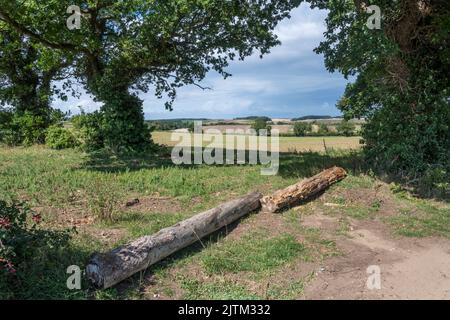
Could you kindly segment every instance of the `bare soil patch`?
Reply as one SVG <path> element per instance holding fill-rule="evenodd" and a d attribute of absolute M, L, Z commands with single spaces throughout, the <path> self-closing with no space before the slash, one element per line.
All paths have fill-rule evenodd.
<path fill-rule="evenodd" d="M 306 289 L 304 299 L 450 299 L 450 241 L 436 238 L 417 239 L 391 236 L 389 231 L 380 221 L 352 221 L 353 231 L 349 231 L 349 237 L 342 237 L 337 240 L 337 246 L 344 255 L 326 260 L 323 266 L 316 270 L 315 279 Z M 381 273 L 381 289 L 369 289 L 366 284 L 368 277 L 367 268 L 373 265 L 379 266 Z"/>

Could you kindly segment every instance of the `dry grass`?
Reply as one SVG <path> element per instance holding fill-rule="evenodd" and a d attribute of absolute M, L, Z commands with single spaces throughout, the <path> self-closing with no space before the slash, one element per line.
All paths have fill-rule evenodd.
<path fill-rule="evenodd" d="M 361 137 L 343 137 L 337 136 L 335 137 L 280 137 L 280 152 L 306 151 L 321 152 L 325 151 L 325 145 L 327 149 L 343 150 L 358 149 L 361 147 L 360 141 Z M 153 138 L 156 143 L 170 146 L 174 146 L 179 143 L 176 141 L 171 141 L 171 136 L 172 132 L 153 132 Z M 176 133 L 183 136 L 184 141 L 193 141 L 193 134 L 183 133 Z M 181 146 L 188 146 L 188 143 L 182 143 Z M 248 142 L 245 149 L 249 150 Z M 208 142 L 204 142 L 203 145 L 207 146 Z M 234 137 L 238 137 L 237 135 L 233 135 Z"/>

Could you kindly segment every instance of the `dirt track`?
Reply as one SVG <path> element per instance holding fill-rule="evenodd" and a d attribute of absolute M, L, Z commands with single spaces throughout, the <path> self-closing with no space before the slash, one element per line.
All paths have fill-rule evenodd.
<path fill-rule="evenodd" d="M 349 237 L 338 239 L 337 244 L 343 255 L 326 260 L 322 266 L 318 267 L 315 278 L 306 288 L 304 299 L 450 299 L 450 241 L 436 238 L 417 239 L 392 237 L 381 222 L 375 221 L 353 221 Z M 331 217 L 320 215 L 308 216 L 303 223 L 308 226 L 312 226 L 327 229 L 335 223 Z M 368 289 L 366 283 L 369 276 L 366 269 L 373 264 L 380 267 L 381 289 Z"/>

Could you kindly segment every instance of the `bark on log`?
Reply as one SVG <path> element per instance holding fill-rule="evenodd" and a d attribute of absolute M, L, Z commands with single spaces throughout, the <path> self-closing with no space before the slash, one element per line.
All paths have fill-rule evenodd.
<path fill-rule="evenodd" d="M 343 168 L 337 167 L 333 167 L 322 172 L 310 178 L 304 180 L 294 185 L 288 187 L 273 194 L 273 195 L 264 197 L 261 201 L 263 211 L 270 212 L 277 212 L 297 205 L 301 202 L 316 195 L 320 192 L 324 190 L 332 184 L 346 177 L 347 173 Z"/>
<path fill-rule="evenodd" d="M 259 209 L 262 196 L 260 193 L 252 193 L 246 196 L 226 203 L 207 211 L 194 216 L 171 227 L 163 229 L 153 235 L 143 237 L 128 244 L 103 254 L 94 254 L 91 258 L 86 268 L 87 277 L 96 287 L 105 289 L 112 286 L 159 261 L 177 251 L 190 245 L 191 244 L 248 214 Z"/>

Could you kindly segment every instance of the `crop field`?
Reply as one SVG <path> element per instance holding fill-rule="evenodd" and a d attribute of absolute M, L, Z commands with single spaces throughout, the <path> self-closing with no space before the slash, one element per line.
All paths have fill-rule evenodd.
<path fill-rule="evenodd" d="M 166 153 L 132 158 L 120 158 L 102 153 L 88 154 L 75 150 L 56 151 L 36 146 L 28 148 L 0 148 L 0 192 L 2 198 L 26 201 L 38 212 L 42 214 L 44 226 L 53 229 L 72 229 L 72 239 L 68 248 L 41 253 L 29 267 L 33 269 L 33 278 L 23 279 L 17 295 L 21 298 L 104 299 L 282 299 L 326 298 L 328 294 L 339 296 L 339 292 L 355 297 L 360 291 L 357 285 L 342 291 L 336 279 L 347 279 L 327 272 L 328 268 L 345 273 L 349 264 L 354 268 L 360 268 L 363 280 L 367 265 L 379 247 L 388 246 L 388 241 L 408 242 L 411 237 L 450 236 L 450 206 L 445 202 L 415 198 L 394 184 L 387 184 L 365 171 L 358 151 L 351 150 L 287 153 L 281 155 L 281 167 L 277 176 L 261 176 L 259 166 L 242 165 L 218 166 L 174 166 Z M 98 251 L 102 252 L 141 236 L 151 234 L 200 212 L 253 191 L 259 191 L 266 195 L 334 165 L 343 166 L 350 173 L 346 179 L 332 187 L 317 199 L 280 214 L 253 214 L 183 250 L 112 288 L 105 290 L 92 290 L 84 280 L 82 290 L 69 291 L 66 286 L 66 268 L 72 265 L 85 266 L 90 255 Z M 289 150 L 288 143 L 307 149 L 321 149 L 321 138 L 283 139 L 284 148 Z M 328 144 L 357 146 L 354 138 L 326 138 Z M 129 207 L 124 204 L 133 199 L 140 199 L 137 204 Z M 320 287 L 323 281 L 329 282 L 329 289 L 324 290 Z M 166 136 L 155 134 L 155 140 L 159 141 Z M 427 239 L 422 247 L 433 246 Z"/>
<path fill-rule="evenodd" d="M 293 152 L 306 151 L 321 152 L 325 151 L 325 148 L 339 150 L 356 150 L 361 148 L 360 137 L 343 137 L 338 136 L 334 137 L 279 137 L 280 148 L 280 152 Z M 152 135 L 155 142 L 163 145 L 172 146 L 178 144 L 178 136 L 183 136 L 186 141 L 194 141 L 194 134 L 182 133 L 178 133 L 174 136 L 172 132 L 164 131 L 166 132 L 153 132 Z M 181 143 L 180 146 L 187 146 L 187 143 Z M 231 135 L 235 138 L 242 137 L 237 135 Z M 208 143 L 204 141 L 203 145 L 206 146 Z M 248 137 L 246 148 L 248 149 Z"/>

